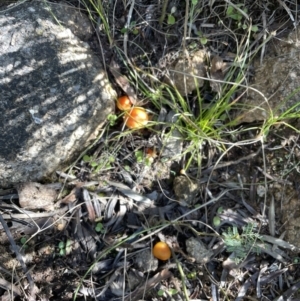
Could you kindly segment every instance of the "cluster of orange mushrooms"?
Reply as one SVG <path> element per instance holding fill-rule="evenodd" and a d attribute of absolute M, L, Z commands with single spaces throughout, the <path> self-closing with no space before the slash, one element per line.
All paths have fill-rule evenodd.
<path fill-rule="evenodd" d="M 133 129 L 134 129 L 145 127 L 149 120 L 149 116 L 147 112 L 144 108 L 140 107 L 132 107 L 133 105 L 129 97 L 127 96 L 122 96 L 117 99 L 117 106 L 119 110 L 124 111 L 125 111 L 125 124 L 128 128 Z"/>
<path fill-rule="evenodd" d="M 118 109 L 125 112 L 125 123 L 128 128 L 133 129 L 144 127 L 148 123 L 149 119 L 148 113 L 144 108 L 140 107 L 134 107 L 129 97 L 127 96 L 122 96 L 117 99 L 117 105 Z M 160 241 L 154 245 L 153 250 L 152 249 L 153 254 L 156 258 L 164 261 L 170 259 L 171 255 L 171 250 L 167 243 Z M 153 150 L 150 151 L 153 152 Z"/>

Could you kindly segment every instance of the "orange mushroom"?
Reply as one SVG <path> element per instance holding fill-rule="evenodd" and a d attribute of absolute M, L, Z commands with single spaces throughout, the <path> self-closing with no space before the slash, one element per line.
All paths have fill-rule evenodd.
<path fill-rule="evenodd" d="M 147 112 L 144 108 L 140 107 L 134 107 L 133 109 L 125 113 L 125 123 L 128 128 L 133 129 L 144 127 L 148 123 L 149 119 L 148 113 Z"/>
<path fill-rule="evenodd" d="M 130 110 L 131 106 L 132 108 L 132 103 L 129 97 L 125 95 L 126 96 L 122 96 L 117 99 L 117 106 L 119 110 L 124 111 Z"/>
<path fill-rule="evenodd" d="M 164 261 L 170 259 L 171 255 L 171 250 L 167 243 L 161 241 L 157 243 L 156 243 L 154 247 L 153 248 L 153 254 L 157 259 L 164 260 Z"/>

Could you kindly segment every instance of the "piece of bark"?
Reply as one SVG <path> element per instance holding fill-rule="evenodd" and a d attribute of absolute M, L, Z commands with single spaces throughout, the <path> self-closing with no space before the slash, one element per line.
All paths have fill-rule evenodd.
<path fill-rule="evenodd" d="M 113 76 L 114 76 L 115 80 L 121 89 L 126 93 L 133 105 L 135 105 L 137 100 L 137 98 L 136 94 L 131 86 L 129 81 L 126 76 L 122 75 L 121 72 L 119 65 L 112 59 L 110 65 L 109 64 L 109 69 Z"/>

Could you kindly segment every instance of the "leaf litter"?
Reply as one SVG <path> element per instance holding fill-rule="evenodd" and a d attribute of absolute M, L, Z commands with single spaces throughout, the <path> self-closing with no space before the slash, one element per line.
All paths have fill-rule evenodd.
<path fill-rule="evenodd" d="M 287 160 L 277 161 L 291 154 L 291 149 L 299 149 L 299 136 L 287 143 L 285 138 L 291 136 L 292 132 L 276 130 L 268 138 L 267 144 L 242 145 L 232 150 L 219 160 L 223 152 L 217 147 L 212 151 L 210 143 L 201 145 L 202 166 L 200 174 L 193 165 L 184 177 L 180 171 L 189 158 L 185 151 L 189 146 L 183 133 L 172 127 L 178 117 L 172 109 L 166 108 L 160 123 L 168 120 L 166 125 L 153 132 L 147 129 L 122 136 L 118 126 L 107 133 L 107 141 L 101 140 L 88 155 L 95 159 L 94 164 L 80 160 L 72 171 L 57 171 L 60 176 L 57 185 L 63 187 L 62 194 L 48 199 L 46 185 L 38 183 L 24 183 L 25 187 L 32 185 L 42 193 L 38 196 L 32 196 L 25 203 L 21 185 L 15 191 L 0 190 L 0 198 L 2 257 L 0 271 L 1 300 L 11 300 L 12 294 L 24 299 L 23 292 L 35 300 L 67 300 L 89 298 L 97 300 L 170 300 L 241 300 L 248 298 L 266 300 L 297 300 L 300 286 L 299 275 L 299 249 L 289 231 L 293 225 L 286 217 L 282 219 L 281 208 L 293 203 L 294 196 L 299 194 L 296 183 L 299 179 L 297 156 L 292 156 Z M 183 7 L 179 6 L 173 16 L 175 23 L 168 27 L 168 53 L 163 55 L 166 40 L 156 21 L 158 12 L 154 4 L 147 6 L 136 6 L 137 18 L 144 15 L 147 22 L 141 29 L 143 33 L 136 41 L 138 47 L 128 47 L 127 54 L 135 65 L 147 70 L 143 53 L 149 54 L 151 64 L 169 65 L 179 58 L 177 51 L 179 44 L 177 31 L 180 30 Z M 230 39 L 221 30 L 211 45 L 221 52 L 216 53 L 211 62 L 210 70 L 212 79 L 223 80 L 227 69 L 231 62 L 218 54 L 227 51 L 225 45 L 230 45 Z M 135 100 L 141 97 L 140 93 L 132 87 L 130 77 L 117 55 L 111 62 L 110 70 L 117 86 Z M 172 183 L 178 177 L 193 179 L 198 187 L 193 193 L 191 202 L 183 202 L 175 191 Z M 152 263 L 152 247 L 158 240 L 166 240 L 174 251 L 171 261 Z M 157 149 L 159 154 L 149 166 L 143 158 L 139 163 L 135 154 L 137 147 L 144 155 L 149 147 Z M 253 130 L 235 137 L 242 140 L 250 139 L 257 133 Z M 120 7 L 113 13 L 120 17 L 117 26 L 122 27 L 122 5 L 119 0 Z M 211 85 L 212 92 L 220 93 L 220 84 Z M 204 15 L 203 19 L 214 23 L 214 16 Z M 136 31 L 132 30 L 127 36 L 134 41 Z M 138 256 L 146 253 L 151 266 L 146 266 L 147 259 Z M 153 37 L 152 42 L 142 39 L 143 35 Z M 153 75 L 163 78 L 164 69 Z M 225 43 L 219 43 L 218 37 L 227 37 Z M 106 162 L 101 161 L 103 153 L 107 153 Z M 203 252 L 205 260 L 199 259 L 198 254 Z M 197 21 L 197 28 L 202 28 L 203 22 Z M 38 202 L 35 207 L 30 200 L 35 198 Z M 215 32 L 209 29 L 206 33 L 208 37 Z M 13 255 L 23 259 L 12 261 Z M 8 240 L 9 232 L 13 235 L 13 240 Z M 237 5 L 238 11 L 248 14 Z M 25 236 L 25 244 L 20 242 Z M 265 188 L 258 193 L 260 186 Z M 213 223 L 217 216 L 218 224 Z M 297 219 L 297 210 L 293 214 Z"/>

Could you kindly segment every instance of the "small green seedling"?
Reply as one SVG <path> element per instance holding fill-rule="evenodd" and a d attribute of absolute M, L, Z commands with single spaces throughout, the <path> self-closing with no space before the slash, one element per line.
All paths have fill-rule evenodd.
<path fill-rule="evenodd" d="M 219 213 L 220 215 L 223 211 L 223 207 L 219 207 L 217 210 L 217 214 L 213 219 L 213 224 L 216 228 L 217 227 L 221 224 L 221 218 L 219 217 Z"/>
<path fill-rule="evenodd" d="M 143 163 L 147 166 L 151 166 L 152 161 L 153 163 L 153 158 L 145 156 L 144 152 L 142 150 L 138 150 L 135 152 L 135 156 L 137 163 Z"/>
<path fill-rule="evenodd" d="M 242 20 L 243 16 L 240 11 L 234 8 L 233 6 L 229 5 L 226 12 L 227 17 L 228 17 L 236 21 L 240 22 Z M 242 9 L 242 4 L 237 4 L 236 6 L 240 8 L 240 9 L 246 13 L 247 13 L 247 8 Z"/>
<path fill-rule="evenodd" d="M 23 246 L 26 244 L 27 240 L 27 238 L 25 236 L 21 238 L 20 241 Z"/>
<path fill-rule="evenodd" d="M 128 165 L 124 165 L 123 169 L 124 167 L 124 171 L 125 169 L 127 172 L 131 172 L 132 170 L 130 166 Z"/>
<path fill-rule="evenodd" d="M 221 220 L 219 216 L 215 216 L 213 219 L 213 225 L 216 227 L 220 225 L 221 224 Z"/>
<path fill-rule="evenodd" d="M 202 31 L 200 30 L 198 30 L 197 33 L 198 37 L 199 35 L 200 43 L 203 45 L 207 44 L 208 40 L 204 35 Z"/>
<path fill-rule="evenodd" d="M 139 32 L 138 28 L 136 26 L 136 21 L 132 21 L 130 24 L 129 28 L 125 28 L 125 27 L 121 29 L 121 33 L 124 34 L 130 31 L 131 32 L 135 35 L 137 35 Z"/>
<path fill-rule="evenodd" d="M 187 274 L 187 278 L 191 280 L 195 280 L 197 277 L 197 272 L 195 271 L 193 271 Z"/>
<path fill-rule="evenodd" d="M 167 21 L 168 25 L 174 25 L 176 22 L 175 17 L 173 15 L 176 11 L 176 7 L 172 7 L 171 12 L 172 13 L 168 14 L 168 18 Z"/>
<path fill-rule="evenodd" d="M 65 243 L 62 241 L 60 241 L 58 245 L 59 251 L 59 255 L 61 256 L 65 256 L 66 255 L 65 250 Z"/>
<path fill-rule="evenodd" d="M 139 150 L 135 152 L 135 157 L 137 161 L 137 163 L 142 163 L 144 160 L 144 155 L 143 151 Z"/>
<path fill-rule="evenodd" d="M 114 126 L 116 123 L 117 118 L 118 120 L 118 116 L 114 114 L 109 114 L 107 117 L 108 123 L 109 121 L 110 126 Z"/>
<path fill-rule="evenodd" d="M 20 239 L 20 242 L 22 246 L 23 249 L 25 250 L 29 247 L 27 243 L 27 238 L 28 237 L 24 236 Z"/>
<path fill-rule="evenodd" d="M 165 290 L 161 289 L 159 290 L 158 290 L 157 294 L 159 295 L 157 296 L 163 297 L 161 296 L 166 296 L 166 294 Z M 172 296 L 173 295 L 177 294 L 179 292 L 175 289 L 169 289 L 168 292 L 168 294 Z"/>
<path fill-rule="evenodd" d="M 105 233 L 105 229 L 102 223 L 98 222 L 96 225 L 95 230 L 96 232 L 104 234 Z"/>
<path fill-rule="evenodd" d="M 218 208 L 217 213 L 217 214 L 221 214 L 223 211 L 223 207 L 222 206 Z"/>
<path fill-rule="evenodd" d="M 72 244 L 73 244 L 72 240 L 68 239 L 67 238 L 66 242 L 62 241 L 60 241 L 58 245 L 59 251 L 59 255 L 61 256 L 65 256 L 70 254 L 72 250 Z"/>
<path fill-rule="evenodd" d="M 84 162 L 89 163 L 89 165 L 93 168 L 93 172 L 96 173 L 97 173 L 102 169 L 108 169 L 112 168 L 111 162 L 112 163 L 116 162 L 115 161 L 114 155 L 104 154 L 99 158 L 95 159 L 91 156 L 87 155 L 84 155 L 82 159 L 83 159 Z"/>
<path fill-rule="evenodd" d="M 236 226 L 230 227 L 227 230 L 227 232 L 222 233 L 226 247 L 227 252 L 235 252 L 235 259 L 236 263 L 240 263 L 245 259 L 249 252 L 259 254 L 261 251 L 260 247 L 256 243 L 257 240 L 262 241 L 262 240 L 259 234 L 254 232 L 256 224 L 250 223 L 242 228 L 242 232 L 240 235 Z"/>
<path fill-rule="evenodd" d="M 249 25 L 245 23 L 242 23 L 243 15 L 241 12 L 244 12 L 246 15 L 248 11 L 242 4 L 238 4 L 236 5 L 241 11 L 233 7 L 234 6 L 229 5 L 226 12 L 227 17 L 228 17 L 236 21 L 237 21 L 238 28 L 242 28 L 243 30 L 247 30 L 249 27 Z M 250 29 L 251 29 L 252 32 L 256 32 L 259 30 L 257 25 L 252 25 Z"/>

